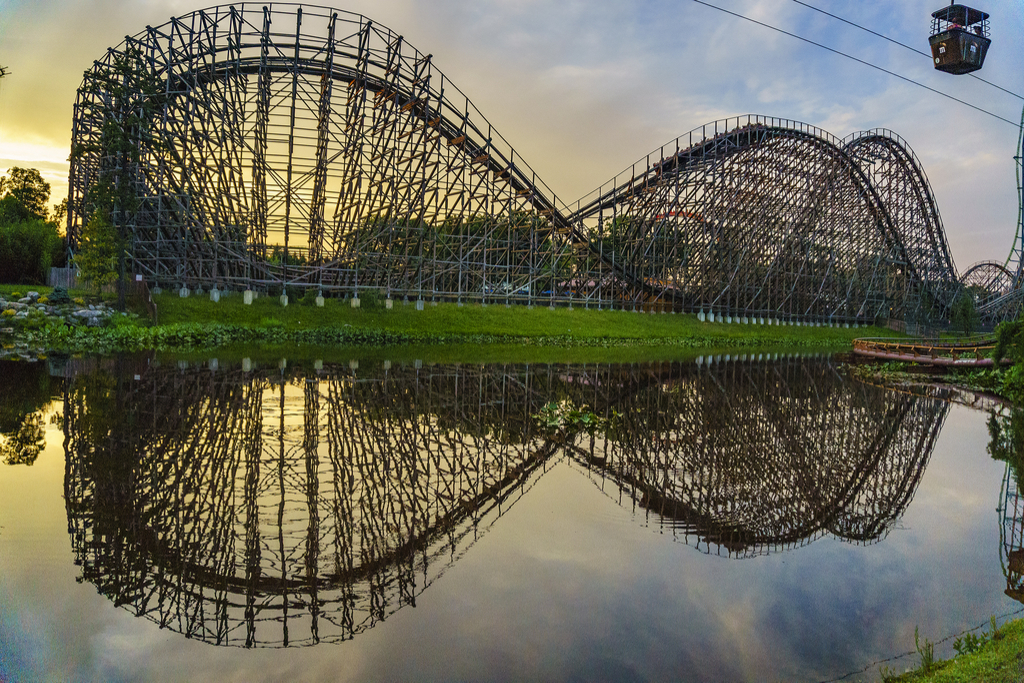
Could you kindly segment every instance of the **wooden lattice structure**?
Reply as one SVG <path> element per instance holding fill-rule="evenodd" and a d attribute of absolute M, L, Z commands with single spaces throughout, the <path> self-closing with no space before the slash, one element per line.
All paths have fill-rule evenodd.
<path fill-rule="evenodd" d="M 764 323 L 858 324 L 886 318 L 929 320 L 943 317 L 959 285 L 932 192 L 918 161 L 903 139 L 885 130 L 860 133 L 843 140 L 798 122 L 751 116 L 710 123 L 656 150 L 582 200 L 565 205 L 435 63 L 396 33 L 358 15 L 311 6 L 238 4 L 210 8 L 152 27 L 111 49 L 87 72 L 74 109 L 68 228 L 72 246 L 96 203 L 89 192 L 106 178 L 131 186 L 138 201 L 115 218 L 130 238 L 132 270 L 160 287 L 279 291 L 292 286 L 351 296 L 368 289 L 417 300 L 560 304 L 692 312 L 719 319 Z M 132 128 L 138 159 L 115 154 L 103 136 L 134 111 L 148 123 Z"/>
<path fill-rule="evenodd" d="M 619 366 L 491 366 L 370 363 L 301 368 L 124 367 L 120 372 L 82 374 L 68 381 L 63 412 L 67 454 L 65 488 L 71 544 L 84 579 L 125 609 L 192 638 L 216 644 L 249 647 L 303 646 L 352 638 L 417 599 L 560 458 L 566 458 L 620 504 L 635 510 L 639 522 L 668 528 L 675 539 L 704 551 L 742 558 L 797 548 L 824 536 L 863 544 L 882 540 L 911 501 L 947 411 L 940 401 L 843 380 L 831 360 L 718 357 L 696 363 Z M 553 429 L 535 419 L 552 400 L 589 409 L 608 422 L 594 433 L 569 424 Z"/>

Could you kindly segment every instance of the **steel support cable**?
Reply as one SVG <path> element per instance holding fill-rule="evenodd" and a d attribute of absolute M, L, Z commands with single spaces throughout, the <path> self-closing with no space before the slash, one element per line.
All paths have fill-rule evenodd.
<path fill-rule="evenodd" d="M 883 72 L 907 82 L 959 103 L 977 111 L 1017 127 L 1019 124 L 975 105 L 892 71 L 858 58 L 854 56 L 791 32 L 733 11 L 718 6 L 703 0 L 691 0 L 694 2 L 789 36 Z"/>
<path fill-rule="evenodd" d="M 792 0 L 793 2 L 830 17 L 871 34 L 918 54 L 926 57 L 931 58 L 930 54 L 861 25 L 801 1 L 802 0 Z M 970 72 L 969 76 L 1019 99 L 1024 100 L 1024 95 L 1021 95 L 978 76 Z"/>

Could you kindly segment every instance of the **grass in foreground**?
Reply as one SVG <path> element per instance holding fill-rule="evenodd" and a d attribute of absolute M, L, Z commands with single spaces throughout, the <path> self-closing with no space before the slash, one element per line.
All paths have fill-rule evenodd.
<path fill-rule="evenodd" d="M 922 666 L 918 670 L 898 675 L 882 670 L 880 679 L 885 683 L 1019 683 L 1024 680 L 1024 620 L 1009 621 L 986 635 L 986 641 L 975 651 L 961 655 L 949 660 L 925 664 L 926 655 L 922 654 Z M 918 652 L 927 647 L 926 643 L 918 646 Z"/>
<path fill-rule="evenodd" d="M 872 328 L 858 329 L 702 323 L 693 315 L 646 314 L 629 311 L 535 307 L 468 304 L 464 306 L 447 303 L 426 306 L 418 312 L 414 304 L 395 301 L 393 309 L 353 309 L 346 300 L 328 299 L 323 308 L 300 304 L 282 307 L 276 297 L 260 297 L 251 305 L 245 306 L 237 293 L 214 304 L 204 297 L 179 298 L 176 294 L 164 293 L 155 297 L 161 325 L 180 323 L 217 323 L 242 326 L 277 327 L 289 330 L 345 326 L 396 332 L 418 336 L 441 335 L 536 338 L 547 337 L 617 340 L 703 338 L 724 342 L 757 338 L 764 341 L 811 343 L 822 346 L 844 345 L 856 337 L 892 334 L 887 330 Z"/>

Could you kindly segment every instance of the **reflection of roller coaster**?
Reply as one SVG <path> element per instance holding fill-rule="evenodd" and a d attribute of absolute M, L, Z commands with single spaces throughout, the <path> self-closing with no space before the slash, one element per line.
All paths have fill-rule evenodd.
<path fill-rule="evenodd" d="M 64 402 L 67 451 L 66 499 L 73 550 L 84 577 L 115 603 L 171 629 L 209 643 L 251 647 L 304 645 L 348 639 L 411 603 L 525 493 L 555 455 L 566 454 L 602 487 L 676 530 L 677 538 L 707 551 L 746 556 L 799 546 L 825 533 L 859 543 L 882 539 L 913 496 L 945 414 L 943 403 L 842 381 L 829 361 L 746 361 L 731 363 L 641 366 L 473 367 L 462 366 L 345 368 L 334 366 L 310 373 L 160 368 L 122 373 L 81 375 L 71 382 Z M 533 416 L 553 398 L 584 405 L 610 420 L 603 434 L 541 427 Z"/>
<path fill-rule="evenodd" d="M 88 71 L 75 105 L 68 230 L 74 241 L 91 210 L 89 189 L 112 174 L 133 180 L 139 208 L 118 218 L 131 230 L 134 270 L 160 286 L 278 289 L 285 285 L 355 293 L 367 288 L 419 299 L 577 302 L 597 306 L 641 305 L 763 322 L 809 321 L 845 324 L 888 318 L 941 317 L 959 287 L 935 202 L 919 162 L 902 139 L 886 131 L 863 132 L 841 141 L 804 124 L 752 116 L 713 123 L 671 142 L 573 206 L 563 204 L 434 63 L 392 31 L 357 15 L 311 6 L 242 4 L 199 11 L 130 37 Z M 146 111 L 148 123 L 131 129 L 141 156 L 135 162 L 113 153 L 103 125 L 127 111 Z"/>
<path fill-rule="evenodd" d="M 571 448 L 568 453 L 603 481 L 612 481 L 631 503 L 653 512 L 657 524 L 671 529 L 678 537 L 706 551 L 740 557 L 764 554 L 807 543 L 825 533 L 858 544 L 882 540 L 909 504 L 945 418 L 946 409 L 939 401 L 881 391 L 877 388 L 844 382 L 829 363 L 762 364 L 736 363 L 658 385 L 635 394 L 606 439 Z"/>

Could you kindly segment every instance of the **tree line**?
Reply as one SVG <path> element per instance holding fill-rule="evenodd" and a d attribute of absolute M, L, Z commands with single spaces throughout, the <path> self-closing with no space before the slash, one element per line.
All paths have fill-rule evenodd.
<path fill-rule="evenodd" d="M 66 199 L 48 211 L 50 188 L 37 169 L 12 167 L 6 176 L 0 177 L 0 284 L 46 284 L 51 267 L 64 265 L 66 261 L 66 237 L 61 233 L 67 210 Z"/>

